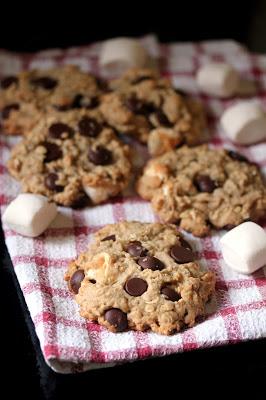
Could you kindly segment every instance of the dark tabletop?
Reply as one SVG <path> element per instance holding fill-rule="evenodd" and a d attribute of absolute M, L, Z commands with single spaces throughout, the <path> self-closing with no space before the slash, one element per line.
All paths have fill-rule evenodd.
<path fill-rule="evenodd" d="M 45 364 L 34 329 L 13 269 L 4 241 L 2 229 L 0 235 L 0 250 L 1 258 L 0 275 L 2 314 L 2 344 L 4 351 L 1 360 L 4 367 L 1 378 L 1 392 L 7 390 L 12 399 L 19 389 L 20 398 L 49 399 L 71 399 L 98 389 L 103 394 L 109 395 L 111 391 L 114 395 L 118 391 L 122 381 L 131 393 L 139 393 L 143 397 L 146 393 L 149 397 L 165 387 L 166 393 L 181 393 L 186 390 L 190 395 L 194 393 L 198 395 L 199 391 L 206 391 L 205 397 L 212 393 L 212 384 L 220 393 L 235 390 L 238 396 L 242 391 L 245 395 L 250 391 L 253 399 L 265 399 L 266 353 L 266 339 L 210 349 L 198 350 L 166 357 L 146 360 L 120 366 L 73 375 L 64 375 L 56 374 Z M 15 384 L 10 386 L 10 376 Z"/>

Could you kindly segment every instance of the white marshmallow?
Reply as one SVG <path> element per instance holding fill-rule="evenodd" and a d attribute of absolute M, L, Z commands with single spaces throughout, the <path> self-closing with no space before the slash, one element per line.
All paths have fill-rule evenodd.
<path fill-rule="evenodd" d="M 245 222 L 234 228 L 228 232 L 221 238 L 220 243 L 223 257 L 226 263 L 233 269 L 241 273 L 249 274 L 266 265 L 266 233 L 262 227 L 255 223 L 251 222 Z"/>
<path fill-rule="evenodd" d="M 144 67 L 147 63 L 149 58 L 146 51 L 137 40 L 130 38 L 114 38 L 106 41 L 103 45 L 100 55 L 99 64 L 106 72 L 111 73 L 121 74 L 127 69 L 131 67 Z"/>
<path fill-rule="evenodd" d="M 246 102 L 240 102 L 228 108 L 223 114 L 221 118 L 221 124 L 226 135 L 233 141 L 240 144 L 251 144 L 266 139 L 266 115 L 260 105 L 256 103 Z"/>
<path fill-rule="evenodd" d="M 24 236 L 35 237 L 43 233 L 55 217 L 57 213 L 57 208 L 55 204 L 48 202 L 48 199 L 41 195 L 25 193 L 19 195 L 16 199 L 12 201 L 6 209 L 3 215 L 3 222 L 7 224 L 11 229 Z"/>
<path fill-rule="evenodd" d="M 205 65 L 204 65 L 198 70 L 196 78 L 198 85 L 203 92 L 212 95 L 219 97 L 228 97 L 236 93 L 238 87 L 239 81 L 239 77 L 238 72 L 233 69 L 229 64 L 225 63 L 210 63 Z"/>
<path fill-rule="evenodd" d="M 83 188 L 86 193 L 91 200 L 93 204 L 98 204 L 103 202 L 109 198 L 113 196 L 117 193 L 117 188 L 113 188 L 108 186 L 104 187 L 94 187 L 83 184 Z"/>

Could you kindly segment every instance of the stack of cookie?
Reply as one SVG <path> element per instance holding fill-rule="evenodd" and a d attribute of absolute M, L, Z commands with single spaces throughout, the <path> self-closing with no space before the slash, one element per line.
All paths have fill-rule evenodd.
<path fill-rule="evenodd" d="M 66 276 L 71 291 L 75 294 L 83 316 L 105 325 L 113 331 L 122 331 L 128 328 L 140 330 L 151 329 L 156 332 L 169 334 L 194 324 L 197 316 L 204 313 L 204 306 L 214 291 L 215 277 L 211 272 L 206 273 L 200 270 L 191 247 L 177 231 L 172 223 L 179 224 L 181 228 L 199 237 L 208 235 L 212 227 L 229 229 L 247 220 L 257 221 L 266 214 L 266 189 L 258 167 L 236 152 L 228 150 L 214 150 L 201 143 L 206 141 L 206 122 L 202 105 L 182 92 L 175 89 L 169 81 L 150 69 L 132 69 L 119 78 L 108 83 L 73 66 L 68 66 L 44 71 L 31 71 L 4 78 L 1 82 L 0 107 L 2 111 L 2 125 L 6 134 L 23 134 L 22 140 L 13 148 L 8 165 L 9 173 L 21 183 L 23 191 L 43 195 L 60 205 L 76 207 L 101 203 L 122 192 L 130 183 L 132 171 L 132 151 L 124 139 L 129 136 L 147 146 L 151 158 L 136 183 L 136 190 L 141 197 L 150 201 L 163 224 L 124 223 L 108 226 L 99 232 L 91 249 L 71 264 Z"/>

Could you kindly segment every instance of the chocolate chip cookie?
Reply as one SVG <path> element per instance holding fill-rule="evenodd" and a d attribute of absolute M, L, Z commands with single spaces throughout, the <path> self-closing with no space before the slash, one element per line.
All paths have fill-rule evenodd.
<path fill-rule="evenodd" d="M 134 69 L 129 71 L 120 79 L 110 82 L 111 93 L 105 94 L 102 98 L 100 108 L 109 125 L 113 127 L 121 133 L 133 135 L 142 142 L 147 143 L 150 154 L 155 155 L 159 155 L 184 143 L 190 145 L 194 145 L 199 143 L 206 139 L 205 124 L 205 119 L 202 107 L 198 102 L 181 94 L 175 90 L 167 79 L 159 77 L 154 71 L 145 69 Z"/>
<path fill-rule="evenodd" d="M 65 278 L 80 307 L 81 316 L 97 322 L 114 332 L 120 332 L 130 329 L 144 331 L 150 329 L 155 332 L 168 335 L 177 332 L 184 327 L 194 326 L 197 316 L 204 314 L 204 306 L 214 291 L 215 277 L 213 273 L 201 270 L 195 259 L 195 255 L 190 245 L 178 232 L 175 226 L 157 223 L 122 222 L 117 224 L 108 225 L 96 233 L 94 242 L 87 251 L 70 264 Z"/>
<path fill-rule="evenodd" d="M 34 70 L 21 72 L 16 76 L 8 76 L 2 79 L 0 84 L 1 88 L 0 95 L 0 107 L 2 118 L 2 125 L 6 133 L 11 134 L 23 134 L 28 132 L 41 117 L 44 112 L 49 112 L 55 110 L 62 112 L 72 109 L 81 108 L 93 109 L 99 105 L 99 96 L 106 88 L 103 82 L 92 75 L 81 71 L 78 67 L 71 65 L 61 67 L 47 70 Z"/>
<path fill-rule="evenodd" d="M 117 194 L 125 188 L 130 180 L 131 164 L 128 146 L 119 141 L 111 128 L 105 126 L 97 110 L 74 110 L 63 113 L 56 112 L 43 117 L 27 136 L 13 148 L 8 164 L 8 168 L 11 175 L 21 182 L 23 191 L 33 193 L 43 194 L 60 205 L 77 207 L 88 199 L 94 204 L 100 203 Z"/>
<path fill-rule="evenodd" d="M 209 234 L 211 227 L 228 229 L 248 220 L 256 221 L 266 215 L 266 189 L 265 184 L 257 166 L 251 163 L 242 155 L 229 150 L 217 150 L 209 149 L 207 144 L 191 148 L 185 146 L 149 161 L 137 183 L 137 191 L 144 199 L 151 200 L 153 209 L 163 221 L 180 223 L 180 227 L 192 233 L 196 236 L 204 236 Z"/>

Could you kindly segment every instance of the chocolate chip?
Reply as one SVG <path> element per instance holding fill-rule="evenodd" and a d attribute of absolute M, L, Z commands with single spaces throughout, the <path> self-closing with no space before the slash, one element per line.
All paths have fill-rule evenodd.
<path fill-rule="evenodd" d="M 71 137 L 74 135 L 74 131 L 71 127 L 66 124 L 62 123 L 58 122 L 60 123 L 55 123 L 50 126 L 49 129 L 49 136 L 53 138 L 63 138 L 65 133 L 66 135 L 67 133 L 67 137 Z"/>
<path fill-rule="evenodd" d="M 57 80 L 54 79 L 49 77 L 44 76 L 42 77 L 41 77 L 31 80 L 31 83 L 36 86 L 39 87 L 44 88 L 42 89 L 50 90 L 56 87 L 57 85 Z"/>
<path fill-rule="evenodd" d="M 98 165 L 106 165 L 111 164 L 112 160 L 112 153 L 107 149 L 101 146 L 98 146 L 95 150 L 89 149 L 89 153 L 88 155 L 89 159 L 93 164 Z"/>
<path fill-rule="evenodd" d="M 84 193 L 83 193 L 78 197 L 80 198 L 75 199 L 75 200 L 71 205 L 72 208 L 75 209 L 81 209 L 89 205 L 90 201 L 89 197 Z"/>
<path fill-rule="evenodd" d="M 106 241 L 111 240 L 112 241 L 116 241 L 116 237 L 114 234 L 107 236 L 100 241 Z"/>
<path fill-rule="evenodd" d="M 130 278 L 125 284 L 124 288 L 127 293 L 132 296 L 136 297 L 140 296 L 147 290 L 148 286 L 147 282 L 145 280 L 138 278 Z"/>
<path fill-rule="evenodd" d="M 161 270 L 165 268 L 165 267 L 164 263 L 155 257 L 151 256 L 147 256 L 143 257 L 140 257 L 138 261 L 138 264 L 144 269 L 150 269 L 154 271 L 157 270 Z"/>
<path fill-rule="evenodd" d="M 137 241 L 132 241 L 127 244 L 125 249 L 131 256 L 136 257 L 141 257 L 146 255 L 147 254 L 147 250 L 142 246 L 141 242 Z"/>
<path fill-rule="evenodd" d="M 166 127 L 172 127 L 173 125 L 168 119 L 167 117 L 162 110 L 157 110 L 156 113 L 156 117 L 158 121 L 159 124 Z"/>
<path fill-rule="evenodd" d="M 131 82 L 132 85 L 135 85 L 147 80 L 151 80 L 153 78 L 149 76 L 141 76 L 137 78 L 136 78 L 132 81 Z"/>
<path fill-rule="evenodd" d="M 94 279 L 90 279 L 89 282 L 93 284 L 96 284 L 96 280 Z"/>
<path fill-rule="evenodd" d="M 40 144 L 44 147 L 45 147 L 46 151 L 46 156 L 45 154 L 44 162 L 49 162 L 54 161 L 62 157 L 62 152 L 58 145 L 54 144 L 55 143 L 44 142 Z"/>
<path fill-rule="evenodd" d="M 2 89 L 6 89 L 12 85 L 13 84 L 17 84 L 18 82 L 18 78 L 15 76 L 8 76 L 4 78 L 1 82 L 1 87 Z"/>
<path fill-rule="evenodd" d="M 66 104 L 62 105 L 53 105 L 54 108 L 58 111 L 62 112 L 71 110 L 72 106 L 72 104 Z"/>
<path fill-rule="evenodd" d="M 102 129 L 102 127 L 94 118 L 90 118 L 85 116 L 79 121 L 78 125 L 79 131 L 81 135 L 91 137 L 95 137 L 99 134 Z"/>
<path fill-rule="evenodd" d="M 49 189 L 53 191 L 60 192 L 62 192 L 64 189 L 65 188 L 61 185 L 56 184 L 56 182 L 58 179 L 58 175 L 55 173 L 49 173 L 45 178 L 45 186 Z"/>
<path fill-rule="evenodd" d="M 249 162 L 249 160 L 243 155 L 237 152 L 230 150 L 228 151 L 227 152 L 227 153 L 229 156 L 230 157 L 234 160 L 240 161 L 243 162 Z"/>
<path fill-rule="evenodd" d="M 85 276 L 84 271 L 82 270 L 78 270 L 74 272 L 75 273 L 71 276 L 70 283 L 70 287 L 72 291 L 76 294 L 77 294 L 81 285 L 81 283 L 83 280 Z"/>
<path fill-rule="evenodd" d="M 140 114 L 147 115 L 155 111 L 156 111 L 156 109 L 153 105 L 152 103 L 148 103 L 138 99 L 136 97 L 133 97 L 126 99 L 125 102 L 126 107 L 131 111 L 136 114 Z"/>
<path fill-rule="evenodd" d="M 100 90 L 105 91 L 105 92 L 109 90 L 109 86 L 107 82 L 108 81 L 106 81 L 103 79 L 99 77 L 95 77 L 97 85 Z"/>
<path fill-rule="evenodd" d="M 108 310 L 107 310 L 104 315 L 105 320 L 116 329 L 117 332 L 120 332 L 125 330 L 128 326 L 127 316 L 124 312 L 117 308 L 112 308 Z"/>
<path fill-rule="evenodd" d="M 163 294 L 166 298 L 166 300 L 174 301 L 178 301 L 180 298 L 179 294 L 173 289 L 172 288 L 168 286 L 164 286 L 161 290 L 161 294 Z"/>
<path fill-rule="evenodd" d="M 214 191 L 216 188 L 217 187 L 215 183 L 209 176 L 205 175 L 197 175 L 194 180 L 194 183 L 197 188 L 200 192 L 206 192 L 210 193 Z"/>
<path fill-rule="evenodd" d="M 225 224 L 227 225 L 223 226 L 223 229 L 228 230 L 230 230 L 236 227 L 236 225 L 232 224 Z"/>
<path fill-rule="evenodd" d="M 97 97 L 93 97 L 90 99 L 90 103 L 85 106 L 85 108 L 89 109 L 93 109 L 99 106 L 100 103 L 98 98 Z"/>
<path fill-rule="evenodd" d="M 192 248 L 190 244 L 184 239 L 181 237 L 179 237 L 179 239 L 181 246 L 190 250 L 192 250 Z"/>
<path fill-rule="evenodd" d="M 5 119 L 9 118 L 9 116 L 11 112 L 11 111 L 15 110 L 19 110 L 20 107 L 19 104 L 15 103 L 11 104 L 10 104 L 6 106 L 2 109 L 2 118 Z"/>
<path fill-rule="evenodd" d="M 82 108 L 82 104 L 83 98 L 84 96 L 81 94 L 76 94 L 70 106 L 70 108 L 77 109 Z"/>
<path fill-rule="evenodd" d="M 174 89 L 177 94 L 181 96 L 186 97 L 187 95 L 188 94 L 184 91 L 178 88 L 176 88 Z"/>
<path fill-rule="evenodd" d="M 194 261 L 195 257 L 194 253 L 191 250 L 181 246 L 177 245 L 176 245 L 171 248 L 170 253 L 171 257 L 178 263 L 181 264 L 190 262 Z"/>

